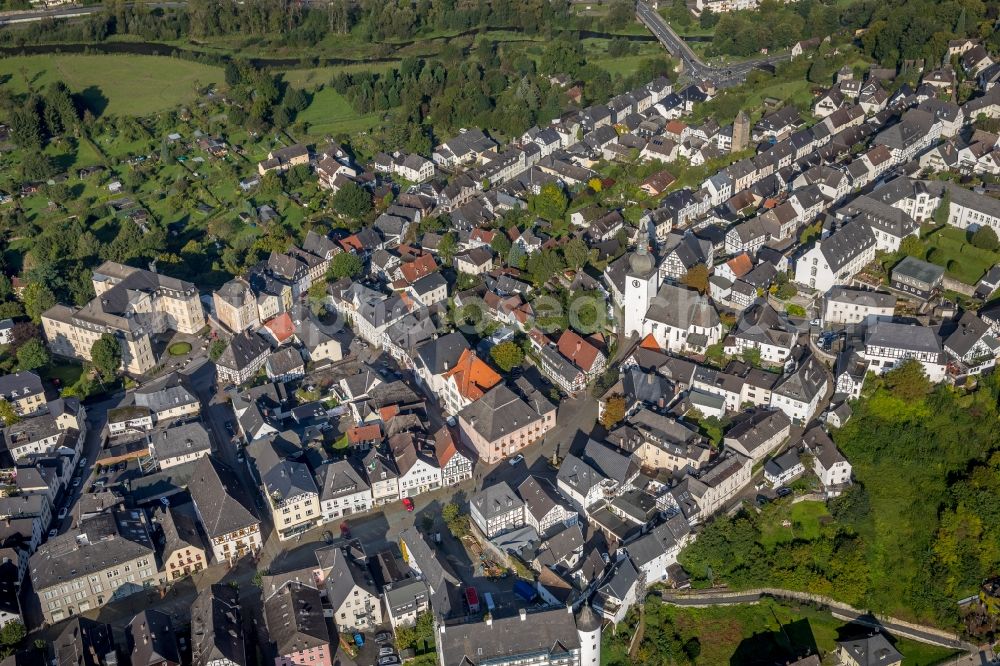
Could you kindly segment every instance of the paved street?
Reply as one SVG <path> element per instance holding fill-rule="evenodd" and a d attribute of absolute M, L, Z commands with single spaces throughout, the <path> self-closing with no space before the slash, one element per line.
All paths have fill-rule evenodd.
<path fill-rule="evenodd" d="M 742 61 L 722 67 L 716 67 L 706 64 L 667 23 L 657 12 L 644 2 L 640 0 L 636 2 L 636 16 L 657 38 L 673 56 L 681 60 L 686 75 L 693 80 L 709 80 L 719 87 L 731 87 L 744 82 L 750 71 L 762 65 L 772 64 L 790 59 L 790 55 L 766 56 Z"/>

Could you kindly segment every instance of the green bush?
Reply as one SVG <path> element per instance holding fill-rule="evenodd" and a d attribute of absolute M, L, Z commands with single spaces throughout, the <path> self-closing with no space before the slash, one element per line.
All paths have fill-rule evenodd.
<path fill-rule="evenodd" d="M 802 317 L 806 316 L 806 311 L 803 307 L 796 304 L 790 304 L 786 306 L 786 312 L 789 316 Z"/>
<path fill-rule="evenodd" d="M 191 352 L 192 348 L 191 344 L 187 342 L 179 342 L 173 344 L 168 347 L 168 353 L 172 356 L 183 356 Z"/>

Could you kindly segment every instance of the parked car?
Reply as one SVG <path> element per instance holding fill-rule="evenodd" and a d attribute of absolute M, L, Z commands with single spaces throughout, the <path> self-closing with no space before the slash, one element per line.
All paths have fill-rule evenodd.
<path fill-rule="evenodd" d="M 395 656 L 395 649 L 391 646 L 384 646 L 379 649 L 379 657 Z"/>
<path fill-rule="evenodd" d="M 349 524 L 345 521 L 339 525 L 341 537 L 347 539 L 351 537 L 351 533 Z"/>
<path fill-rule="evenodd" d="M 73 479 L 72 483 L 72 487 L 76 488 L 80 486 L 81 482 L 81 477 L 77 477 Z"/>
<path fill-rule="evenodd" d="M 78 466 L 82 469 L 86 467 L 88 462 L 86 458 L 82 458 L 80 461 Z"/>
<path fill-rule="evenodd" d="M 334 539 L 331 531 L 327 530 L 323 532 L 323 539 L 326 544 L 332 544 Z"/>
<path fill-rule="evenodd" d="M 821 319 L 817 318 L 810 320 L 810 325 L 813 326 L 817 326 L 817 327 L 822 325 L 822 323 Z"/>
<path fill-rule="evenodd" d="M 446 420 L 447 425 L 450 427 L 454 427 L 457 425 L 457 421 L 455 417 L 453 416 L 449 416 Z"/>
<path fill-rule="evenodd" d="M 408 512 L 414 512 L 414 504 L 411 498 L 405 498 L 401 501 L 403 505 Z"/>
<path fill-rule="evenodd" d="M 376 634 L 375 639 L 378 643 L 383 643 L 390 642 L 393 637 L 391 633 L 387 631 L 381 631 Z"/>
<path fill-rule="evenodd" d="M 789 488 L 785 487 L 781 487 L 776 492 L 777 497 L 785 497 L 791 495 L 793 491 Z"/>
<path fill-rule="evenodd" d="M 362 647 L 364 645 L 365 641 L 363 633 L 354 633 L 353 639 L 358 647 Z"/>
<path fill-rule="evenodd" d="M 524 461 L 524 455 L 518 454 L 508 462 L 512 466 L 516 466 Z"/>
<path fill-rule="evenodd" d="M 50 529 L 48 533 L 48 538 L 53 538 L 57 536 L 58 534 L 58 530 L 56 529 Z"/>
<path fill-rule="evenodd" d="M 378 666 L 395 666 L 401 663 L 398 657 L 394 656 L 389 656 L 385 657 L 380 657 L 378 660 Z"/>

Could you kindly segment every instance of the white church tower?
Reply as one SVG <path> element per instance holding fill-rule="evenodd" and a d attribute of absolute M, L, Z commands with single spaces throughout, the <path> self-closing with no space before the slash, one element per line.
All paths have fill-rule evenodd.
<path fill-rule="evenodd" d="M 577 629 L 581 646 L 580 659 L 580 666 L 600 666 L 601 660 L 601 621 L 586 602 L 581 608 L 576 618 Z M 569 612 L 573 612 L 570 605 Z"/>
<path fill-rule="evenodd" d="M 655 264 L 655 260 L 644 245 L 640 245 L 638 249 L 629 256 L 623 298 L 624 337 L 628 337 L 641 335 L 645 316 L 651 301 L 655 296 L 659 287 L 659 272 Z"/>

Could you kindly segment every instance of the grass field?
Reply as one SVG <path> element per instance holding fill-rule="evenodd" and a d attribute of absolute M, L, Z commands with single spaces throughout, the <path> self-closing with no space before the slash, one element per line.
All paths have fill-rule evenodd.
<path fill-rule="evenodd" d="M 299 88 L 308 89 L 327 84 L 338 74 L 348 72 L 371 71 L 385 71 L 393 67 L 395 63 L 385 62 L 380 63 L 349 65 L 342 65 L 288 70 L 281 72 L 282 79 L 291 86 Z"/>
<path fill-rule="evenodd" d="M 222 82 L 222 69 L 179 59 L 155 56 L 119 55 L 49 55 L 45 56 L 22 56 L 0 59 L 0 78 L 15 92 L 24 92 L 29 84 L 33 90 L 43 90 L 51 81 L 62 80 L 73 91 L 81 96 L 95 113 L 122 114 L 141 116 L 171 108 L 195 100 L 195 86 Z"/>
<path fill-rule="evenodd" d="M 948 275 L 969 285 L 975 285 L 985 272 L 996 263 L 1000 262 L 1000 253 L 974 247 L 967 241 L 967 231 L 953 227 L 946 226 L 929 233 L 925 238 L 926 253 L 923 258 L 932 263 L 945 267 Z"/>
<path fill-rule="evenodd" d="M 351 107 L 345 98 L 330 87 L 326 87 L 314 95 L 308 107 L 298 116 L 297 120 L 309 124 L 309 135 L 314 136 L 321 136 L 326 134 L 351 133 L 367 130 L 374 126 L 378 121 L 379 116 L 375 114 L 358 115 Z"/>
<path fill-rule="evenodd" d="M 798 539 L 813 540 L 819 537 L 823 519 L 829 515 L 825 503 L 814 501 L 804 501 L 794 504 L 780 502 L 768 506 L 766 511 L 768 515 L 766 520 L 762 522 L 762 532 L 761 543 L 770 549 L 778 544 Z M 783 526 L 783 521 L 789 521 L 790 527 Z"/>
<path fill-rule="evenodd" d="M 669 623 L 684 642 L 695 636 L 699 639 L 701 650 L 697 664 L 727 664 L 737 666 L 765 663 L 785 663 L 790 653 L 799 656 L 808 653 L 824 655 L 824 663 L 836 663 L 832 654 L 836 649 L 836 640 L 856 637 L 857 631 L 831 615 L 808 606 L 793 606 L 767 599 L 757 604 L 696 609 L 674 607 L 652 602 L 647 605 L 647 636 L 652 622 Z M 894 644 L 903 656 L 905 666 L 931 666 L 941 663 L 953 655 L 954 651 L 899 638 Z M 630 638 L 631 632 L 620 626 L 618 638 L 611 638 L 612 631 L 606 631 L 602 647 L 602 663 L 606 665 L 633 663 L 624 652 L 619 637 Z"/>

